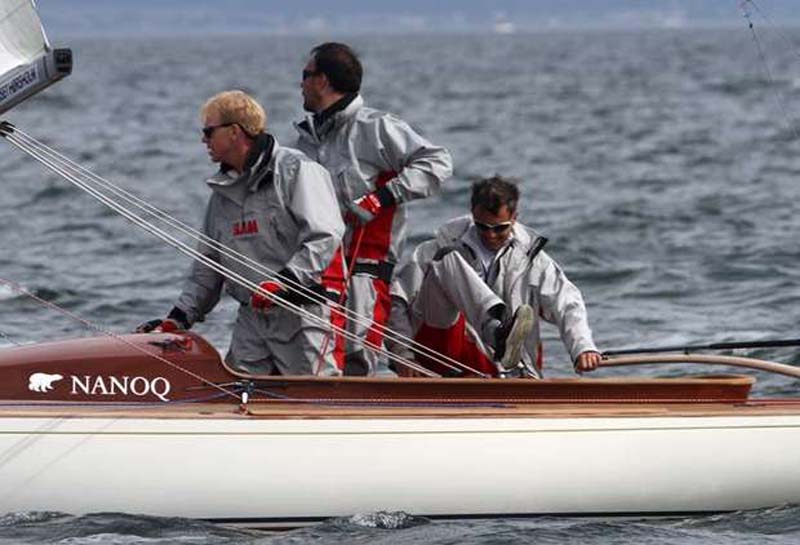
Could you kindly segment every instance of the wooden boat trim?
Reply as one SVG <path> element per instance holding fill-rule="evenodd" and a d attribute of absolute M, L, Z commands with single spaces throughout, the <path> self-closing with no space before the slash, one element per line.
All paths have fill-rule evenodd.
<path fill-rule="evenodd" d="M 563 378 L 539 380 L 529 379 L 483 379 L 479 378 L 449 379 L 416 378 L 412 379 L 353 377 L 267 377 L 254 380 L 253 401 L 267 403 L 345 402 L 355 404 L 423 403 L 445 405 L 488 403 L 533 404 L 572 403 L 682 403 L 745 402 L 755 381 L 753 377 L 738 375 L 667 378 Z"/>
<path fill-rule="evenodd" d="M 741 376 L 650 378 L 565 378 L 545 379 L 322 377 L 244 375 L 226 366 L 213 346 L 195 333 L 126 335 L 115 338 L 94 338 L 47 343 L 4 350 L 0 354 L 0 399 L 11 401 L 31 401 L 148 403 L 180 401 L 199 402 L 215 398 L 218 403 L 235 403 L 246 390 L 250 401 L 268 404 L 280 403 L 339 402 L 383 405 L 410 403 L 447 405 L 493 403 L 511 404 L 572 403 L 713 403 L 718 402 L 741 403 L 747 400 L 754 381 L 752 377 Z M 722 364 L 741 363 L 740 359 L 704 357 L 702 361 Z M 41 375 L 53 378 L 44 388 L 31 382 Z M 683 356 L 670 356 L 660 360 L 683 361 Z M 157 382 L 162 395 L 155 395 Z"/>
<path fill-rule="evenodd" d="M 115 404 L 94 405 L 49 403 L 28 404 L 0 402 L 0 418 L 10 417 L 74 419 L 87 418 L 91 419 L 196 420 L 271 420 L 446 419 L 509 419 L 532 418 L 538 419 L 656 417 L 728 417 L 800 415 L 800 399 L 751 401 L 744 403 L 714 403 L 698 404 L 689 402 L 670 404 L 601 403 L 493 404 L 465 406 L 430 405 L 400 406 L 393 404 L 358 405 L 338 403 L 289 404 L 285 403 L 250 403 L 243 409 L 241 405 L 226 403 L 206 403 L 144 404 L 140 407 Z"/>

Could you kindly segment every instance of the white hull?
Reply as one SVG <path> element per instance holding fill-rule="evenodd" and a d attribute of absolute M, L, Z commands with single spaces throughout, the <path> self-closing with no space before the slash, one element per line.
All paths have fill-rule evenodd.
<path fill-rule="evenodd" d="M 128 415 L 124 418 L 75 418 L 7 417 L 0 418 L 0 511 L 52 510 L 76 514 L 107 511 L 293 525 L 308 520 L 381 510 L 398 510 L 426 516 L 474 516 L 560 514 L 627 514 L 726 511 L 771 506 L 800 500 L 800 415 L 550 418 L 333 418 L 292 420 L 284 418 L 145 418 Z"/>

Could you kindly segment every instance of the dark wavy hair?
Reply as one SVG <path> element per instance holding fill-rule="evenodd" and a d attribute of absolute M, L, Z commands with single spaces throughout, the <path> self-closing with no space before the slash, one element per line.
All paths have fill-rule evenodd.
<path fill-rule="evenodd" d="M 510 178 L 505 178 L 495 174 L 494 176 L 478 180 L 472 184 L 471 204 L 472 210 L 478 206 L 496 215 L 503 206 L 507 206 L 509 210 L 512 214 L 516 212 L 519 199 L 519 190 L 517 184 L 517 180 Z"/>
<path fill-rule="evenodd" d="M 316 71 L 325 74 L 332 87 L 340 93 L 357 93 L 360 89 L 363 73 L 363 68 L 357 55 L 353 49 L 346 44 L 333 42 L 326 42 L 315 47 L 310 51 L 315 63 Z"/>

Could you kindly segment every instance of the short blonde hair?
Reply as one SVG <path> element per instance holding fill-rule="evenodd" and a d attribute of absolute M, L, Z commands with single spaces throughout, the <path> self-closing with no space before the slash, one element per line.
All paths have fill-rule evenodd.
<path fill-rule="evenodd" d="M 218 115 L 220 124 L 238 124 L 249 136 L 254 136 L 264 131 L 266 127 L 267 114 L 260 104 L 251 96 L 241 90 L 232 90 L 219 93 L 208 100 L 201 109 L 201 121 L 213 112 Z"/>

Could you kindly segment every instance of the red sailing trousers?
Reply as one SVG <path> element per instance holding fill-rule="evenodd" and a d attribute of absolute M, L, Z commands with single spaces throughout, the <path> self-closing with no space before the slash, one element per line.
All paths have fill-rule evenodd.
<path fill-rule="evenodd" d="M 364 334 L 364 327 L 348 323 L 347 315 L 338 308 L 333 308 L 331 314 L 333 356 L 338 368 L 343 371 L 345 367 L 346 339 L 341 331 L 345 328 L 363 338 L 368 347 L 361 352 L 374 352 L 370 348 L 381 349 L 384 336 L 383 326 L 387 323 L 391 305 L 390 290 L 390 278 L 377 275 L 372 278 L 371 286 L 374 291 L 374 297 L 348 297 L 347 290 L 356 289 L 352 282 L 348 287 L 341 247 L 336 252 L 331 263 L 323 273 L 322 284 L 329 291 L 341 294 L 338 305 L 346 305 L 349 310 L 361 317 L 362 322 L 371 321 Z M 347 265 L 350 269 L 350 275 L 358 274 L 362 263 L 367 263 L 378 271 L 391 270 L 385 266 L 392 238 L 392 230 L 396 205 L 382 208 L 377 216 L 367 224 L 354 223 L 347 250 Z M 380 173 L 376 181 L 376 186 L 380 188 L 397 175 L 393 171 Z M 356 308 L 351 301 L 363 301 L 370 300 L 369 308 Z"/>
<path fill-rule="evenodd" d="M 438 328 L 423 323 L 416 334 L 414 340 L 443 355 L 462 363 L 466 366 L 482 373 L 492 376 L 497 376 L 497 369 L 491 358 L 485 354 L 466 332 L 466 324 L 463 313 L 454 325 L 447 328 Z M 452 364 L 456 369 L 450 368 L 426 356 L 417 353 L 415 359 L 417 363 L 443 376 L 454 376 L 460 371 L 465 371 L 464 376 L 478 376 Z"/>

